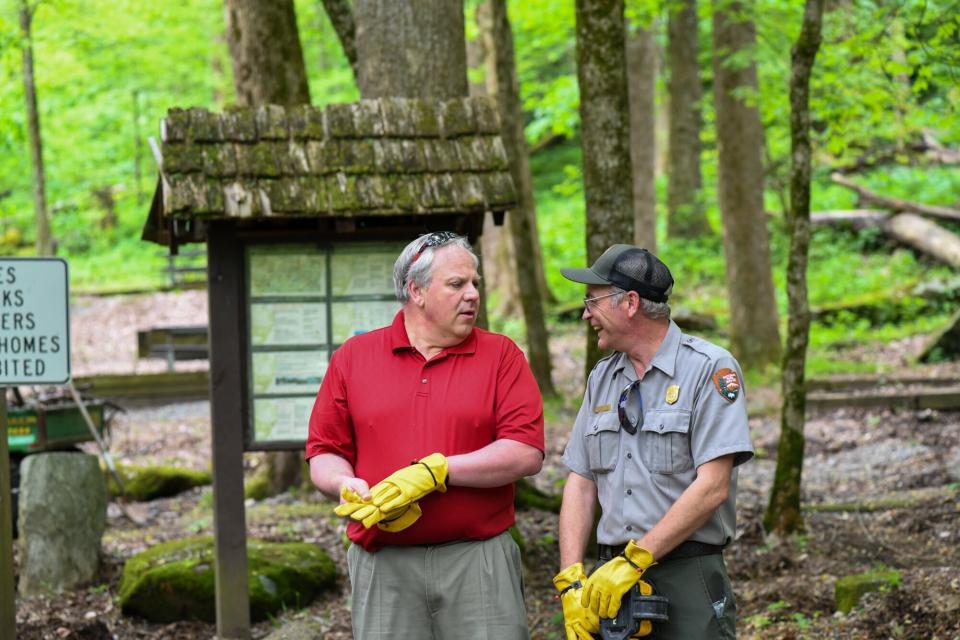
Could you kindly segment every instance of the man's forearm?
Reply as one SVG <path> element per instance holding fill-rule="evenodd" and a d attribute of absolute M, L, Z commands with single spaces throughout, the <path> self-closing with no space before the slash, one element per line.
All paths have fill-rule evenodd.
<path fill-rule="evenodd" d="M 447 456 L 448 468 L 448 485 L 482 488 L 488 488 L 506 485 L 527 476 L 534 475 L 539 472 L 543 461 L 543 454 L 536 448 L 514 440 L 499 439 L 472 453 Z"/>
<path fill-rule="evenodd" d="M 356 477 L 352 465 L 345 459 L 335 454 L 323 453 L 312 457 L 309 462 L 311 481 L 323 494 L 334 500 L 339 500 L 341 487 L 343 483 Z"/>
<path fill-rule="evenodd" d="M 596 485 L 591 481 L 575 473 L 570 473 L 564 489 L 559 521 L 560 568 L 565 568 L 577 562 L 581 562 L 592 529 L 596 503 Z"/>

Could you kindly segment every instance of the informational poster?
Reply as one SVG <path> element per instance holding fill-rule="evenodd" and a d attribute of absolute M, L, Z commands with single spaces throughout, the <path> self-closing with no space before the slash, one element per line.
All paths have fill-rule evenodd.
<path fill-rule="evenodd" d="M 390 324 L 399 308 L 393 285 L 393 265 L 403 247 L 403 243 L 344 243 L 327 246 L 292 244 L 247 246 L 248 297 L 247 301 L 251 432 L 248 442 L 251 448 L 266 446 L 301 447 L 306 438 L 310 412 L 333 351 L 349 338 Z"/>

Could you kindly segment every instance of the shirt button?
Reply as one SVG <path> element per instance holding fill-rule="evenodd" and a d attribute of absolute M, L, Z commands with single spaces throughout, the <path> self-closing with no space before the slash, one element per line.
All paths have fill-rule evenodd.
<path fill-rule="evenodd" d="M 627 525 L 626 528 L 627 531 L 632 531 L 632 527 L 631 525 Z"/>
<path fill-rule="evenodd" d="M 427 384 L 428 381 L 427 378 L 423 378 L 421 381 L 422 384 Z"/>
<path fill-rule="evenodd" d="M 632 455 L 631 453 L 627 453 L 626 457 L 629 459 L 632 459 Z"/>
<path fill-rule="evenodd" d="M 632 495 L 632 489 L 627 489 L 626 492 L 627 495 Z"/>

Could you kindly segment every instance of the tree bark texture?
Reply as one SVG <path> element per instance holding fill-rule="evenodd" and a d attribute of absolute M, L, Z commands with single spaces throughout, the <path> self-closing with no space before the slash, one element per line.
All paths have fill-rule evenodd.
<path fill-rule="evenodd" d="M 755 45 L 755 27 L 749 12 L 751 6 L 739 0 L 715 0 L 713 19 L 714 54 L 713 65 L 719 168 L 719 198 L 722 220 L 728 293 L 731 321 L 731 350 L 746 367 L 761 367 L 780 360 L 781 348 L 778 332 L 778 315 L 772 278 L 769 239 L 763 200 L 764 174 L 762 156 L 764 146 L 762 124 L 756 103 L 758 91 L 756 66 L 752 56 Z"/>
<path fill-rule="evenodd" d="M 626 51 L 630 122 L 630 137 L 634 209 L 634 244 L 656 253 L 656 194 L 655 187 L 656 165 L 656 118 L 655 91 L 658 66 L 658 59 L 654 23 L 648 27 L 627 28 Z"/>
<path fill-rule="evenodd" d="M 577 74 L 580 98 L 582 165 L 586 211 L 586 245 L 587 263 L 592 264 L 610 245 L 633 238 L 633 198 L 625 51 L 624 0 L 576 0 L 576 30 Z M 587 325 L 587 345 L 586 372 L 590 371 L 600 356 L 594 331 Z"/>
<path fill-rule="evenodd" d="M 697 4 L 696 0 L 671 0 L 668 4 L 668 60 L 669 78 L 668 83 L 669 105 L 668 182 L 668 235 L 672 237 L 693 238 L 710 232 L 702 200 L 701 155 L 700 133 L 702 125 L 701 105 L 702 91 L 700 80 Z"/>
<path fill-rule="evenodd" d="M 31 8 L 26 0 L 21 0 L 19 11 L 19 18 L 23 39 L 23 80 L 28 122 L 28 135 L 31 159 L 33 195 L 36 232 L 35 249 L 37 256 L 51 256 L 54 252 L 52 232 L 50 226 L 45 192 L 46 186 L 40 121 L 37 101 L 32 46 L 32 22 L 35 8 Z"/>
<path fill-rule="evenodd" d="M 357 0 L 354 8 L 358 62 L 358 83 L 362 98 L 397 97 L 449 99 L 468 95 L 463 0 Z"/>
<path fill-rule="evenodd" d="M 804 433 L 806 400 L 805 377 L 805 362 L 809 338 L 810 313 L 806 278 L 810 238 L 811 143 L 810 138 L 809 88 L 811 73 L 821 41 L 823 0 L 806 0 L 801 32 L 791 53 L 790 114 L 792 157 L 790 180 L 790 211 L 789 215 L 790 251 L 788 258 L 787 277 L 789 314 L 787 340 L 782 363 L 782 401 L 781 430 L 774 483 L 764 522 L 765 529 L 783 535 L 801 531 L 803 527 L 801 504 L 801 481 L 805 443 Z"/>
<path fill-rule="evenodd" d="M 539 286 L 536 265 L 542 258 L 536 240 L 536 214 L 528 152 L 526 144 L 516 67 L 512 31 L 507 12 L 506 0 L 490 0 L 495 66 L 496 90 L 495 96 L 501 121 L 501 130 L 513 180 L 519 197 L 517 206 L 507 214 L 516 257 L 515 265 L 521 305 L 525 322 L 529 363 L 543 395 L 555 395 L 543 302 L 545 297 Z"/>
<path fill-rule="evenodd" d="M 324 9 L 336 33 L 344 54 L 350 65 L 356 81 L 358 78 L 358 58 L 356 42 L 356 25 L 354 20 L 353 11 L 348 0 L 323 0 Z"/>
<path fill-rule="evenodd" d="M 485 259 L 481 282 L 486 292 L 495 291 L 498 297 L 493 311 L 502 317 L 508 317 L 520 313 L 519 291 L 514 271 L 515 257 L 512 239 L 508 226 L 504 223 L 499 226 L 495 225 L 492 214 L 488 212 L 485 216 L 481 246 Z M 483 82 L 470 82 L 470 96 L 486 96 L 495 95 L 496 89 L 495 60 L 490 6 L 489 2 L 484 2 L 476 6 L 475 17 L 478 29 L 478 38 L 467 41 L 467 60 L 469 69 L 484 67 Z"/>
<path fill-rule="evenodd" d="M 225 0 L 226 29 L 238 104 L 249 107 L 270 104 L 290 106 L 310 103 L 306 71 L 297 26 L 293 0 Z M 275 495 L 301 483 L 301 452 L 284 451 L 265 455 L 263 472 L 267 480 L 269 494 Z"/>
<path fill-rule="evenodd" d="M 228 46 L 233 64 L 237 103 L 242 106 L 256 106 L 268 104 L 287 106 L 310 103 L 310 97 L 297 24 L 293 0 L 225 0 L 225 10 Z"/>

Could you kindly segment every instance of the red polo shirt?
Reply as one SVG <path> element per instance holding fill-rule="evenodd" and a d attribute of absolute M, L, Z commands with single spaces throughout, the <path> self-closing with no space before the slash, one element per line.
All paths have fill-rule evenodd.
<path fill-rule="evenodd" d="M 446 349 L 428 361 L 409 342 L 401 310 L 390 326 L 350 338 L 333 354 L 313 408 L 306 445 L 306 459 L 322 453 L 333 453 L 352 463 L 357 475 L 372 485 L 409 463 L 435 452 L 451 455 L 473 452 L 501 438 L 515 440 L 544 451 L 542 402 L 538 387 L 521 350 L 507 337 L 476 328 L 463 343 Z M 419 501 L 424 515 L 411 527 L 398 533 L 386 533 L 375 526 L 369 529 L 352 520 L 347 528 L 349 538 L 372 552 L 384 545 L 430 544 L 469 539 L 486 539 L 507 530 L 514 522 L 513 484 L 492 488 L 449 487 L 446 493 L 434 492 Z"/>

